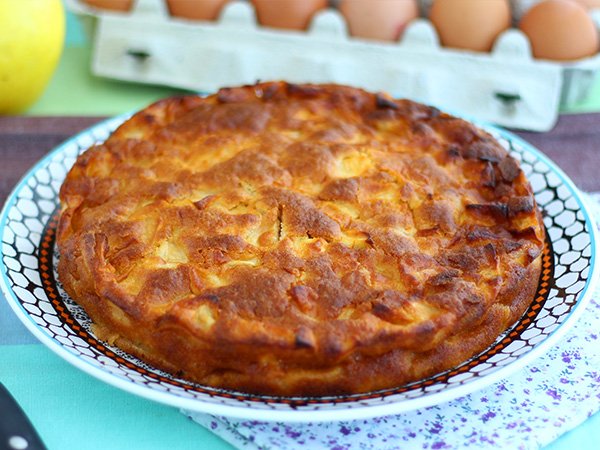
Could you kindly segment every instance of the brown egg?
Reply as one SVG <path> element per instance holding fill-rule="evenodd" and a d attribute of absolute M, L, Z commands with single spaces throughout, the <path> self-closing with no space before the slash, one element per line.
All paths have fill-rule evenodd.
<path fill-rule="evenodd" d="M 346 20 L 351 36 L 381 40 L 394 41 L 398 40 L 407 24 L 412 20 L 418 17 L 419 12 L 416 0 L 342 0 L 338 8 Z"/>
<path fill-rule="evenodd" d="M 214 20 L 218 18 L 223 7 L 230 0 L 167 0 L 167 4 L 170 15 L 172 16 L 196 20 Z"/>
<path fill-rule="evenodd" d="M 599 44 L 598 33 L 591 18 L 582 6 L 572 0 L 546 0 L 533 6 L 522 18 L 519 27 L 528 37 L 531 43 L 533 55 L 537 58 L 555 60 L 574 60 L 593 55 L 598 51 Z"/>
<path fill-rule="evenodd" d="M 486 52 L 490 51 L 499 34 L 510 27 L 511 14 L 508 0 L 435 0 L 430 11 L 430 18 L 439 36 L 442 46 Z"/>
<path fill-rule="evenodd" d="M 304 30 L 308 27 L 312 18 L 316 12 L 327 7 L 329 1 L 325 0 L 251 0 L 255 8 L 257 19 L 260 24 L 268 27 L 289 29 Z"/>
<path fill-rule="evenodd" d="M 133 0 L 81 0 L 91 6 L 102 9 L 116 10 L 121 11 L 129 11 L 133 3 Z"/>

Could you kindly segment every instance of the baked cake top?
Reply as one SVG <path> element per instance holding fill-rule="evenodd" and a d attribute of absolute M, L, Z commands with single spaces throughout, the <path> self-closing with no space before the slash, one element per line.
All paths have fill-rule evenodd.
<path fill-rule="evenodd" d="M 68 254 L 63 280 L 78 297 L 100 296 L 113 306 L 103 308 L 126 325 L 135 322 L 160 329 L 179 329 L 208 347 L 243 351 L 267 362 L 271 357 L 328 365 L 357 354 L 378 355 L 395 348 L 423 351 L 433 348 L 455 331 L 475 326 L 507 285 L 517 283 L 541 251 L 545 235 L 531 190 L 518 164 L 490 135 L 464 121 L 423 105 L 337 85 L 297 85 L 280 82 L 225 89 L 210 97 L 188 96 L 160 101 L 133 116 L 104 142 L 85 151 L 69 174 L 59 194 L 63 205 L 58 240 L 63 255 Z"/>

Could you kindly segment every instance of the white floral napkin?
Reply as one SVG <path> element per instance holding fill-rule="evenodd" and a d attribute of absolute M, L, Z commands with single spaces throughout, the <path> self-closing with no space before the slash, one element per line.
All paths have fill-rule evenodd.
<path fill-rule="evenodd" d="M 372 419 L 340 422 L 296 424 L 250 421 L 186 412 L 192 419 L 223 438 L 238 448 L 251 449 L 328 449 L 335 450 L 417 448 L 421 449 L 492 448 L 537 449 L 550 443 L 566 432 L 574 428 L 600 409 L 600 288 L 595 293 L 584 314 L 559 343 L 546 354 L 510 377 L 464 397 L 431 407 L 401 414 Z M 600 222 L 600 193 L 585 196 L 596 219 Z"/>

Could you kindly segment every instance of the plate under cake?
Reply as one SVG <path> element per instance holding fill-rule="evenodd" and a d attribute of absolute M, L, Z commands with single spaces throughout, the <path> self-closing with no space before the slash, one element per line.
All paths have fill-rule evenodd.
<path fill-rule="evenodd" d="M 287 396 L 315 396 L 359 393 L 400 386 L 451 368 L 484 350 L 521 316 L 533 299 L 539 279 L 545 235 L 542 220 L 530 186 L 519 165 L 492 136 L 472 124 L 424 105 L 339 85 L 299 85 L 271 82 L 222 90 L 209 97 L 190 96 L 161 100 L 131 117 L 105 141 L 80 155 L 59 191 L 62 206 L 57 238 L 60 255 L 58 273 L 66 292 L 88 312 L 99 337 L 174 375 L 205 385 L 251 393 Z"/>

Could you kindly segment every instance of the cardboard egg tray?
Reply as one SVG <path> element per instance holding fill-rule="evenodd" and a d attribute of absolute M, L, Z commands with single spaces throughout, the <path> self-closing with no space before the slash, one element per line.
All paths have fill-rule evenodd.
<path fill-rule="evenodd" d="M 434 28 L 428 20 L 418 19 L 410 23 L 399 42 L 389 43 L 349 37 L 344 19 L 338 11 L 331 8 L 317 13 L 306 32 L 266 28 L 257 24 L 253 7 L 249 2 L 233 1 L 224 7 L 218 20 L 214 22 L 186 20 L 169 16 L 165 0 L 137 0 L 129 13 L 100 11 L 74 0 L 67 0 L 67 5 L 72 11 L 93 21 L 93 45 L 92 72 L 100 76 L 142 83 L 166 85 L 202 92 L 212 92 L 221 87 L 253 83 L 257 80 L 286 80 L 292 82 L 334 82 L 352 85 L 374 91 L 385 91 L 396 97 L 412 98 L 450 111 L 507 127 L 539 131 L 551 130 L 557 120 L 559 107 L 574 103 L 585 97 L 600 67 L 600 55 L 570 63 L 562 63 L 532 59 L 528 38 L 515 28 L 501 34 L 490 54 L 442 48 Z M 600 29 L 600 14 L 595 10 L 592 16 Z"/>

